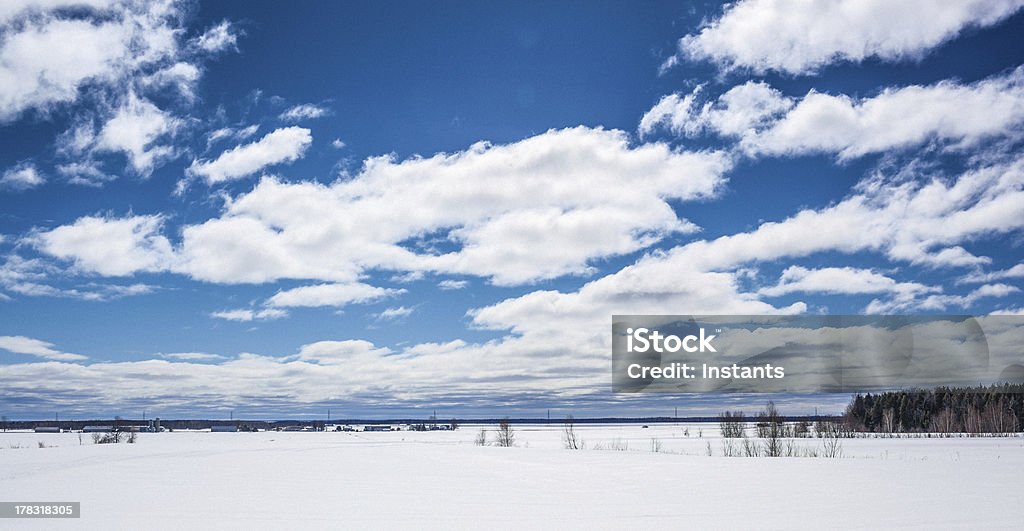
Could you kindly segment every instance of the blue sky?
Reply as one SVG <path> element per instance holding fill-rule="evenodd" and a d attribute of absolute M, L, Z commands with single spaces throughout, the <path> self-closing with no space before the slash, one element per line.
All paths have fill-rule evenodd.
<path fill-rule="evenodd" d="M 675 405 L 694 415 L 718 410 L 723 397 L 629 399 L 609 396 L 611 314 L 912 313 L 1020 313 L 1024 214 L 1024 68 L 1022 1 L 815 2 L 746 0 L 737 3 L 587 2 L 431 5 L 419 2 L 154 2 L 10 2 L 0 14 L 0 412 L 18 418 L 161 412 L 166 416 L 215 415 L 232 410 L 255 416 L 308 415 L 330 406 L 353 416 L 383 416 L 441 410 L 447 415 L 536 415 L 549 409 L 581 415 L 662 413 Z M 845 397 L 795 397 L 789 403 L 794 412 L 843 404 Z"/>

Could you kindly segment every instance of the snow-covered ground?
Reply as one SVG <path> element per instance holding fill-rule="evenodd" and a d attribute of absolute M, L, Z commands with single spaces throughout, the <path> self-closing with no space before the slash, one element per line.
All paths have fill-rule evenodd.
<path fill-rule="evenodd" d="M 560 426 L 515 426 L 516 448 L 480 447 L 473 442 L 481 426 L 465 425 L 455 432 L 313 433 L 289 432 L 231 433 L 185 432 L 141 434 L 136 444 L 93 445 L 89 434 L 75 434 L 0 433 L 0 501 L 81 501 L 81 520 L 4 520 L 2 528 L 79 529 L 293 528 L 656 529 L 704 528 L 733 529 L 1021 528 L 1024 523 L 1024 438 L 843 439 L 843 458 L 751 458 L 722 456 L 722 442 L 713 424 L 669 425 L 577 425 L 576 430 L 590 450 L 563 450 Z M 820 439 L 801 439 L 797 446 L 820 447 Z M 592 450 L 596 446 L 629 450 Z"/>

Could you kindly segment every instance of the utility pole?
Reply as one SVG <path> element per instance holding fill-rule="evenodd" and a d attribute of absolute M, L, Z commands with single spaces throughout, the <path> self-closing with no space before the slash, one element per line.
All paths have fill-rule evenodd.
<path fill-rule="evenodd" d="M 675 409 L 674 418 L 678 419 L 678 406 L 676 406 Z"/>

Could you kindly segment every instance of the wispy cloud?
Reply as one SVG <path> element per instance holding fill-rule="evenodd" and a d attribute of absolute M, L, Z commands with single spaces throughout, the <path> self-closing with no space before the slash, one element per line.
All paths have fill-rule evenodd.
<path fill-rule="evenodd" d="M 237 309 L 217 311 L 210 314 L 214 318 L 231 321 L 242 322 L 270 320 L 280 319 L 288 316 L 288 312 L 284 310 L 272 308 L 266 308 L 262 309 Z"/>
<path fill-rule="evenodd" d="M 398 295 L 407 291 L 403 289 L 382 288 L 361 283 L 335 283 L 304 286 L 278 292 L 267 300 L 267 304 L 273 307 L 340 307 L 355 303 L 364 303 Z"/>
<path fill-rule="evenodd" d="M 215 53 L 230 49 L 235 49 L 237 45 L 238 31 L 229 21 L 225 20 L 208 29 L 195 40 L 195 45 L 206 52 Z"/>
<path fill-rule="evenodd" d="M 458 290 L 466 288 L 470 283 L 466 280 L 460 280 L 446 279 L 438 282 L 438 287 L 443 290 Z"/>
<path fill-rule="evenodd" d="M 294 106 L 287 109 L 278 116 L 283 121 L 295 122 L 323 117 L 329 114 L 329 110 L 325 107 L 308 103 Z"/>
<path fill-rule="evenodd" d="M 161 353 L 157 355 L 158 357 L 178 361 L 198 362 L 211 361 L 209 362 L 227 360 L 228 358 L 222 355 L 199 352 L 183 352 L 179 353 Z"/>
<path fill-rule="evenodd" d="M 403 306 L 387 308 L 386 309 L 377 314 L 377 319 L 383 321 L 399 320 L 409 316 L 415 311 L 415 308 L 410 308 Z"/>
<path fill-rule="evenodd" d="M 53 343 L 23 336 L 0 336 L 0 348 L 12 353 L 29 355 L 49 360 L 66 361 L 79 361 L 89 359 L 83 355 L 64 352 L 55 349 Z"/>

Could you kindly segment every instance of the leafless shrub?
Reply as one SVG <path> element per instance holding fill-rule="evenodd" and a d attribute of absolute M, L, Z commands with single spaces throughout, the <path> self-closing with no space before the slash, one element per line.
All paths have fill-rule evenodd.
<path fill-rule="evenodd" d="M 617 451 L 627 451 L 629 448 L 628 442 L 621 440 L 623 439 L 616 438 L 609 442 L 606 446 L 602 446 L 601 450 L 602 449 Z"/>
<path fill-rule="evenodd" d="M 823 446 L 822 451 L 822 456 L 828 458 L 838 458 L 842 456 L 842 443 L 838 433 L 822 436 L 822 442 Z"/>
<path fill-rule="evenodd" d="M 740 438 L 744 437 L 746 421 L 745 417 L 742 411 L 738 411 L 734 412 L 726 411 L 719 416 L 719 421 L 721 432 L 723 438 Z"/>
<path fill-rule="evenodd" d="M 743 441 L 743 452 L 745 456 L 750 457 L 759 457 L 762 453 L 761 449 L 761 445 L 755 440 L 744 438 Z"/>
<path fill-rule="evenodd" d="M 507 417 L 500 422 L 496 435 L 497 434 L 496 445 L 500 447 L 512 447 L 515 443 L 515 437 L 513 428 L 512 428 L 508 418 Z"/>
<path fill-rule="evenodd" d="M 828 420 L 820 420 L 815 423 L 815 430 L 817 437 L 854 438 L 855 432 L 844 422 L 840 422 Z"/>
<path fill-rule="evenodd" d="M 121 443 L 123 439 L 123 435 L 122 432 L 116 431 L 104 433 L 98 432 L 94 432 L 92 436 L 93 442 L 95 444 L 114 444 Z"/>
<path fill-rule="evenodd" d="M 485 429 L 481 429 L 477 434 L 474 443 L 478 446 L 485 446 L 487 442 L 487 433 Z"/>
<path fill-rule="evenodd" d="M 651 438 L 651 451 L 655 453 L 659 453 L 663 451 L 663 443 L 659 439 L 655 438 Z"/>

